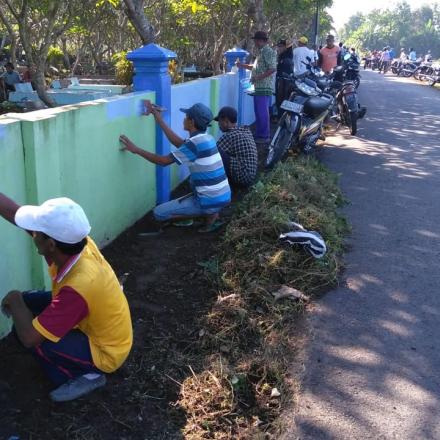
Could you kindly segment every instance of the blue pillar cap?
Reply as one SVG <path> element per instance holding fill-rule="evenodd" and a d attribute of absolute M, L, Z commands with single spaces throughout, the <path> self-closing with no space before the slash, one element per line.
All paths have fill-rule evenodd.
<path fill-rule="evenodd" d="M 171 60 L 177 58 L 177 54 L 174 52 L 153 43 L 150 43 L 132 51 L 127 54 L 126 57 L 129 61 L 145 60 L 154 61 L 164 61 Z"/>
<path fill-rule="evenodd" d="M 249 51 L 248 53 L 246 50 L 239 48 L 234 48 L 225 52 L 224 55 L 226 56 L 245 57 L 249 55 Z"/>

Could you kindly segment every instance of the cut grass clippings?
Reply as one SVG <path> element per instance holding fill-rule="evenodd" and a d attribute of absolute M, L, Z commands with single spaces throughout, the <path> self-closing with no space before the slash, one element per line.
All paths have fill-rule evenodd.
<path fill-rule="evenodd" d="M 187 421 L 183 431 L 186 439 L 276 439 L 282 429 L 279 419 L 282 408 L 292 400 L 292 389 L 287 378 L 294 348 L 292 327 L 304 309 L 304 302 L 290 299 L 275 300 L 273 295 L 283 284 L 297 289 L 309 296 L 324 292 L 337 284 L 344 237 L 348 230 L 347 224 L 337 211 L 345 203 L 338 187 L 337 177 L 316 160 L 309 158 L 290 159 L 262 178 L 240 202 L 227 228 L 216 258 L 202 264 L 207 278 L 218 287 L 218 299 L 204 320 L 199 334 L 198 355 L 202 354 L 197 374 L 192 368 L 191 374 L 182 384 L 178 404 L 185 410 Z M 278 239 L 280 233 L 289 231 L 288 221 L 300 223 L 308 230 L 318 231 L 326 241 L 327 253 L 322 259 L 315 259 L 301 247 L 294 247 L 281 243 Z"/>

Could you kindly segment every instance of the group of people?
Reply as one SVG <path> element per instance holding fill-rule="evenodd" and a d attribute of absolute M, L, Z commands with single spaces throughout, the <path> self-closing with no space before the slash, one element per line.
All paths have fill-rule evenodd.
<path fill-rule="evenodd" d="M 131 349 L 133 337 L 129 305 L 115 274 L 89 235 L 91 227 L 84 211 L 77 203 L 66 197 L 51 199 L 38 206 L 21 206 L 0 192 L 0 216 L 29 233 L 40 255 L 45 258 L 52 282 L 51 291 L 10 291 L 1 302 L 2 312 L 13 319 L 13 332 L 20 342 L 31 351 L 56 387 L 49 395 L 55 401 L 73 400 L 105 385 L 107 373 L 114 372 L 124 363 Z M 255 85 L 254 106 L 256 118 L 256 140 L 248 127 L 239 127 L 236 109 L 228 106 L 221 108 L 215 118 L 208 106 L 201 103 L 180 109 L 184 114 L 183 127 L 188 134 L 186 140 L 174 132 L 164 119 L 162 109 L 148 101 L 144 101 L 145 115 L 151 115 L 175 149 L 169 155 L 158 155 L 136 145 L 123 133 L 120 137 L 121 150 L 129 152 L 159 166 L 174 164 L 189 166 L 191 192 L 186 196 L 158 205 L 153 212 L 157 222 L 168 222 L 178 226 L 190 226 L 199 218 L 204 220 L 199 229 L 200 233 L 216 231 L 222 224 L 219 217 L 221 210 L 231 202 L 231 188 L 251 186 L 255 180 L 257 172 L 257 140 L 267 141 L 270 136 L 269 106 L 273 90 L 273 77 L 278 68 L 299 72 L 303 71 L 302 62 L 315 62 L 326 72 L 340 63 L 341 54 L 332 36 L 328 36 L 326 45 L 313 57 L 304 36 L 299 39 L 297 48 L 293 49 L 282 40 L 278 42 L 278 61 L 275 50 L 268 45 L 267 33 L 260 31 L 255 33 L 254 38 L 258 53 L 254 64 L 237 63 L 238 68 L 252 69 L 251 80 Z M 206 131 L 213 121 L 217 121 L 222 134 L 218 141 Z M 19 79 L 12 66 L 8 66 L 8 77 Z"/>
<path fill-rule="evenodd" d="M 237 62 L 236 67 L 251 70 L 250 82 L 254 84 L 255 138 L 257 143 L 267 144 L 270 140 L 270 111 L 271 97 L 275 92 L 276 98 L 276 104 L 279 115 L 281 112 L 280 107 L 284 99 L 288 98 L 291 88 L 291 83 L 285 77 L 292 74 L 297 75 L 303 74 L 307 69 L 307 64 L 315 65 L 321 68 L 325 73 L 329 73 L 337 66 L 342 64 L 343 56 L 341 48 L 335 45 L 335 38 L 332 34 L 327 36 L 325 46 L 318 49 L 314 46 L 311 50 L 308 46 L 308 40 L 304 35 L 297 40 L 297 47 L 287 44 L 287 39 L 280 39 L 276 46 L 276 51 L 270 46 L 267 33 L 263 31 L 257 31 L 252 38 L 255 43 L 257 54 L 253 64 Z"/>
<path fill-rule="evenodd" d="M 131 349 L 133 338 L 130 310 L 127 300 L 114 272 L 89 235 L 91 227 L 82 207 L 69 198 L 62 197 L 49 200 L 38 206 L 21 206 L 0 192 L 0 216 L 29 233 L 40 255 L 45 258 L 52 282 L 51 291 L 10 291 L 1 302 L 2 312 L 13 319 L 13 332 L 23 346 L 30 350 L 56 387 L 49 395 L 53 401 L 69 401 L 85 395 L 106 384 L 106 374 L 114 372 L 124 363 Z M 249 128 L 237 126 L 237 111 L 232 107 L 222 107 L 215 119 L 209 108 L 200 102 L 181 110 L 185 115 L 183 126 L 189 136 L 184 140 L 167 125 L 159 108 L 145 100 L 145 114 L 151 114 L 172 144 L 177 147 L 171 154 L 161 156 L 138 147 L 125 135 L 120 135 L 121 150 L 128 151 L 160 166 L 166 166 L 174 163 L 188 165 L 190 172 L 191 194 L 159 205 L 154 210 L 154 216 L 160 222 L 171 222 L 177 226 L 190 226 L 195 218 L 206 219 L 199 232 L 212 232 L 220 227 L 219 212 L 231 201 L 231 186 L 247 187 L 254 182 L 257 171 L 257 153 L 255 141 Z M 206 130 L 213 120 L 217 121 L 223 134 L 217 142 Z"/>
<path fill-rule="evenodd" d="M 394 49 L 390 46 L 386 46 L 381 50 L 374 50 L 369 53 L 366 58 L 373 60 L 377 60 L 379 73 L 385 74 L 389 69 L 394 60 L 398 59 L 397 60 L 402 63 L 410 62 L 412 63 L 418 61 L 417 54 L 415 50 L 411 47 L 407 53 L 405 48 L 401 48 L 399 56 L 397 57 Z M 432 57 L 431 52 L 429 49 L 423 58 L 424 63 L 428 63 L 432 62 Z"/>

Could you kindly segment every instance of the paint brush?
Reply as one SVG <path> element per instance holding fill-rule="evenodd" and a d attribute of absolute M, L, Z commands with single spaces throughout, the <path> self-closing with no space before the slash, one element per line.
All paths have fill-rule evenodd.
<path fill-rule="evenodd" d="M 150 114 L 152 109 L 154 109 L 160 112 L 165 112 L 167 109 L 161 106 L 157 105 L 153 103 L 152 104 L 150 100 L 142 100 L 143 110 L 142 114 L 147 116 L 148 115 Z"/>

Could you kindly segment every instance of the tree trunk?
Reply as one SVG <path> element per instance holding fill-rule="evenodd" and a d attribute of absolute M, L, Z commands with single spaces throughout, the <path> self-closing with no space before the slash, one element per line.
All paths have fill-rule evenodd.
<path fill-rule="evenodd" d="M 46 88 L 46 84 L 44 72 L 45 70 L 45 63 L 39 63 L 35 68 L 34 73 L 32 79 L 32 83 L 40 98 L 47 106 L 55 108 L 56 104 L 48 94 Z"/>
<path fill-rule="evenodd" d="M 9 36 L 11 43 L 10 61 L 15 65 L 16 63 L 16 57 L 17 39 L 16 35 L 14 31 L 13 27 L 8 19 L 8 18 L 1 8 L 0 9 L 0 20 L 4 25 L 5 26 Z"/>
<path fill-rule="evenodd" d="M 124 11 L 140 37 L 144 45 L 154 42 L 155 38 L 154 28 L 153 27 L 146 17 L 143 10 L 144 6 L 144 0 L 124 0 L 125 7 Z"/>
<path fill-rule="evenodd" d="M 62 44 L 63 56 L 65 68 L 69 70 L 71 69 L 71 66 L 69 58 L 67 51 L 67 39 L 66 37 L 62 37 L 61 40 Z"/>

